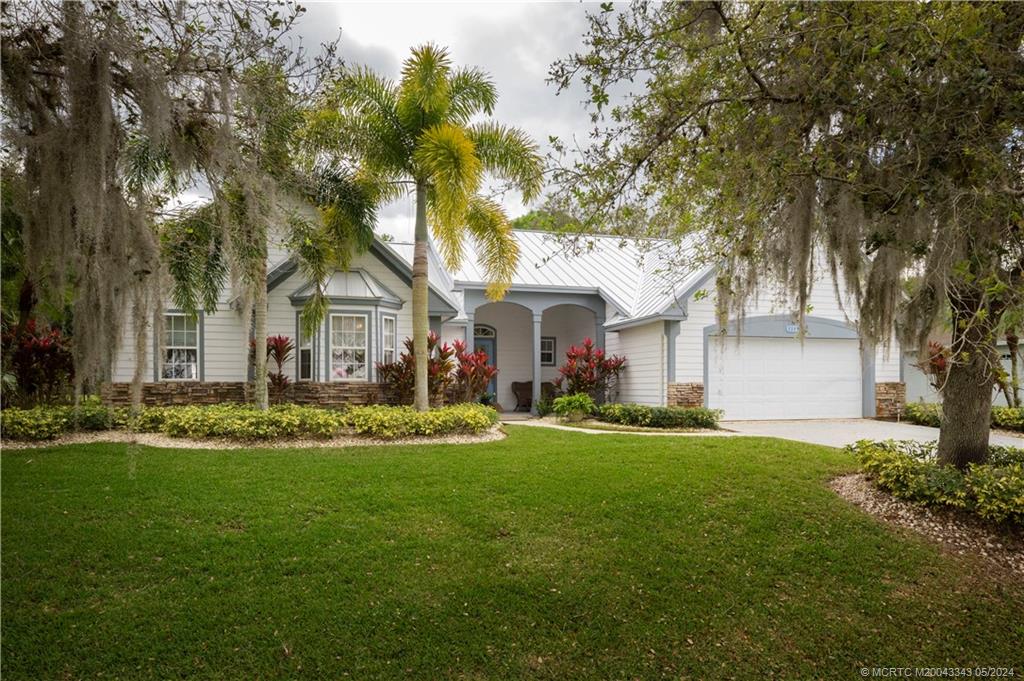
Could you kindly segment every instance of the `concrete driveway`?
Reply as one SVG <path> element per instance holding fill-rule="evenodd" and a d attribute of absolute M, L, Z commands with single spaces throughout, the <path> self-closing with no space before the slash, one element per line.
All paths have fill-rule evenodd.
<path fill-rule="evenodd" d="M 938 440 L 938 428 L 869 419 L 823 419 L 816 420 L 736 421 L 722 421 L 721 427 L 744 434 L 774 437 L 836 447 L 841 447 L 861 439 L 883 440 L 887 439 L 929 441 Z M 1024 437 L 992 433 L 990 440 L 991 444 L 1024 447 Z"/>

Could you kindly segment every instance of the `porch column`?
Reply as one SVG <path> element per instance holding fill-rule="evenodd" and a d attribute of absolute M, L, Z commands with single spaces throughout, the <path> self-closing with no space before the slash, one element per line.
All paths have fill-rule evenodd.
<path fill-rule="evenodd" d="M 537 406 L 541 397 L 541 365 L 540 352 L 542 313 L 533 313 L 533 321 L 532 364 L 533 368 L 531 413 L 537 415 Z"/>
<path fill-rule="evenodd" d="M 604 324 L 605 320 L 604 316 L 595 313 L 595 332 L 594 339 L 596 347 L 603 350 L 605 347 L 605 333 Z"/>
<path fill-rule="evenodd" d="M 466 313 L 467 321 L 464 332 L 464 340 L 468 351 L 473 352 L 474 336 L 474 313 Z"/>

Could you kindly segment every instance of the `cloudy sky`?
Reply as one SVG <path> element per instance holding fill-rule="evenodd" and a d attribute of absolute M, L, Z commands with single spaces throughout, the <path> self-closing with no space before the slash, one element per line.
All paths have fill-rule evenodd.
<path fill-rule="evenodd" d="M 585 138 L 590 126 L 579 88 L 557 95 L 556 88 L 545 81 L 553 61 L 581 48 L 587 9 L 596 10 L 596 5 L 573 3 L 492 3 L 484 2 L 442 3 L 438 2 L 392 3 L 306 2 L 307 12 L 297 28 L 308 48 L 341 35 L 340 52 L 347 64 L 363 64 L 388 77 L 397 80 L 401 64 L 412 46 L 430 42 L 448 47 L 455 65 L 480 67 L 492 76 L 500 95 L 494 116 L 501 122 L 524 128 L 547 154 L 549 136 Z M 381 231 L 402 238 L 412 237 L 413 203 L 407 198 L 388 206 L 381 214 Z M 504 202 L 511 218 L 528 211 L 516 196 L 507 196 Z"/>

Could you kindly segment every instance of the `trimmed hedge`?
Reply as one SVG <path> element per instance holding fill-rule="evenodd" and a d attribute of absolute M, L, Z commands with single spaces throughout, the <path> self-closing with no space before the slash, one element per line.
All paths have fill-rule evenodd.
<path fill-rule="evenodd" d="M 940 427 L 942 416 L 941 404 L 935 403 L 912 402 L 907 404 L 904 409 L 903 416 L 905 420 L 921 425 Z M 1024 407 L 993 406 L 991 410 L 991 427 L 1024 432 Z"/>
<path fill-rule="evenodd" d="M 401 437 L 483 432 L 498 422 L 498 415 L 495 409 L 484 405 L 465 403 L 419 412 L 410 407 L 370 406 L 353 408 L 345 413 L 347 421 L 357 434 L 384 439 L 393 439 Z"/>
<path fill-rule="evenodd" d="M 497 412 L 492 408 L 476 404 L 455 405 L 420 413 L 406 407 L 375 406 L 354 408 L 344 412 L 316 407 L 289 405 L 274 406 L 265 412 L 246 405 L 223 404 L 207 406 L 145 407 L 132 424 L 140 432 L 163 433 L 172 437 L 195 438 L 224 438 L 236 440 L 269 440 L 279 438 L 304 438 L 329 439 L 350 430 L 357 434 L 386 439 L 415 435 L 433 435 L 482 432 L 497 422 Z M 122 429 L 129 427 L 129 411 L 124 408 L 109 408 L 96 403 L 86 403 L 77 410 L 68 406 L 37 407 L 32 409 L 5 408 L 0 416 L 0 425 L 4 439 L 33 440 L 49 440 L 72 431 Z"/>
<path fill-rule="evenodd" d="M 880 487 L 897 497 L 924 505 L 941 506 L 963 509 L 993 522 L 1009 521 L 1024 526 L 1024 449 L 1007 447 L 992 447 L 989 462 L 985 464 L 971 464 L 965 473 L 951 466 L 940 465 L 935 458 L 935 443 L 919 443 L 911 441 L 892 441 L 876 442 L 864 440 L 848 446 L 847 450 L 855 454 L 863 471 Z"/>
<path fill-rule="evenodd" d="M 656 407 L 634 404 L 615 404 L 603 405 L 597 409 L 596 418 L 601 421 L 639 427 L 674 429 L 718 429 L 722 411 L 700 407 Z"/>

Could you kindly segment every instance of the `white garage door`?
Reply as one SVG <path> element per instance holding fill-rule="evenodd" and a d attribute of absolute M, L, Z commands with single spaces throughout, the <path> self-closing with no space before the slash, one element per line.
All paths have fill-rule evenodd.
<path fill-rule="evenodd" d="M 724 344 L 714 338 L 708 338 L 708 403 L 710 407 L 724 410 L 724 418 L 737 420 L 770 419 L 854 418 L 862 416 L 861 360 L 858 341 L 854 339 L 806 339 L 802 345 L 796 338 L 770 338 L 746 337 L 737 342 L 735 338 L 726 339 Z"/>

